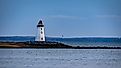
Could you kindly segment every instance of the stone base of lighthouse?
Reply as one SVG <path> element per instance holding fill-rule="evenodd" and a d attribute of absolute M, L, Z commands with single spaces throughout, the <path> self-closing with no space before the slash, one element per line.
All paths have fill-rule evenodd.
<path fill-rule="evenodd" d="M 69 48 L 73 46 L 66 45 L 62 43 L 54 42 L 45 42 L 33 41 L 28 41 L 30 42 L 26 42 L 26 44 L 28 47 L 32 47 L 43 48 Z"/>

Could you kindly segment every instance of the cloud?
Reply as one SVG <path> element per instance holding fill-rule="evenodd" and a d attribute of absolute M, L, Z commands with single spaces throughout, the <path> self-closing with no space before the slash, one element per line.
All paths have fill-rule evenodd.
<path fill-rule="evenodd" d="M 77 16 L 72 16 L 60 15 L 53 15 L 45 17 L 47 19 L 65 19 L 78 20 L 82 20 L 86 18 Z"/>
<path fill-rule="evenodd" d="M 108 19 L 106 18 L 111 19 L 121 19 L 121 15 L 97 15 L 96 18 L 105 18 Z"/>

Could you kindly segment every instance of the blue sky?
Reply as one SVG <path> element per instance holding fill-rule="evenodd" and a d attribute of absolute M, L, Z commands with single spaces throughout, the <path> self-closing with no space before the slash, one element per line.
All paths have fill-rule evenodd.
<path fill-rule="evenodd" d="M 59 36 L 64 35 L 64 37 L 71 37 L 90 36 L 121 36 L 121 0 L 0 0 L 0 35 L 36 35 L 36 26 L 39 20 L 41 19 L 44 21 L 46 32 L 46 36 Z"/>

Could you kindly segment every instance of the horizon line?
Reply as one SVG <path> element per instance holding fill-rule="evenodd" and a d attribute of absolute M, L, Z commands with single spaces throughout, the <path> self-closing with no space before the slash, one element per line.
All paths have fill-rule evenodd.
<path fill-rule="evenodd" d="M 66 37 L 58 36 L 45 36 L 47 37 L 60 38 L 85 38 L 90 37 L 90 38 L 94 37 L 95 39 L 95 37 L 102 38 L 121 38 L 121 36 L 67 36 L 69 37 L 65 36 Z M 36 35 L 0 35 L 0 37 L 6 37 L 19 36 L 25 37 L 26 36 L 32 36 L 36 37 Z"/>

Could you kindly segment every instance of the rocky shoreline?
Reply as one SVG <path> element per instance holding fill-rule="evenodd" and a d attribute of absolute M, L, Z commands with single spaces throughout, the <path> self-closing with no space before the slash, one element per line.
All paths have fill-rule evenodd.
<path fill-rule="evenodd" d="M 67 49 L 121 49 L 121 47 L 116 47 L 110 46 L 112 47 L 100 46 L 96 46 L 98 47 L 94 46 L 93 47 L 87 46 L 83 47 L 85 46 L 74 46 L 66 45 L 62 43 L 54 42 L 39 42 L 33 41 L 29 41 L 27 42 L 0 42 L 0 48 L 42 48 L 46 49 L 51 48 L 60 48 L 64 49 L 62 48 Z"/>

